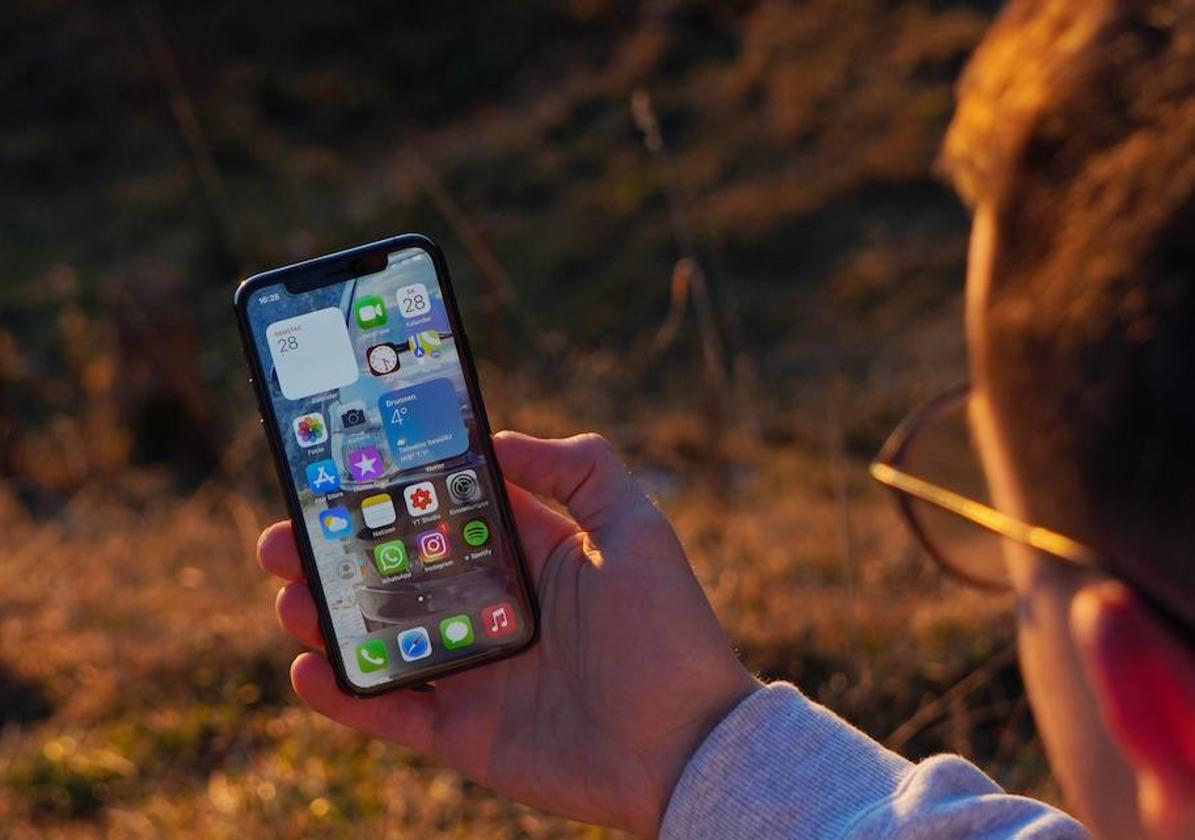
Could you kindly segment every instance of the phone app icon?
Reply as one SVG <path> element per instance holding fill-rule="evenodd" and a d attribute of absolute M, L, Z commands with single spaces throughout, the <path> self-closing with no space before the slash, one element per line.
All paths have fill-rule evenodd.
<path fill-rule="evenodd" d="M 385 376 L 397 371 L 401 366 L 398 346 L 389 342 L 369 347 L 366 352 L 366 360 L 371 373 L 375 376 Z"/>
<path fill-rule="evenodd" d="M 397 515 L 393 500 L 389 494 L 381 493 L 363 499 L 361 505 L 362 517 L 367 527 L 374 529 L 382 528 L 392 524 L 396 521 Z"/>
<path fill-rule="evenodd" d="M 355 651 L 357 664 L 362 673 L 371 673 L 384 669 L 389 663 L 389 656 L 384 641 L 380 639 L 372 639 L 357 644 Z"/>
<path fill-rule="evenodd" d="M 346 507 L 334 507 L 320 512 L 318 519 L 324 537 L 330 539 L 341 539 L 349 536 L 352 529 L 352 518 Z"/>
<path fill-rule="evenodd" d="M 409 560 L 405 545 L 401 540 L 392 540 L 375 546 L 373 553 L 375 566 L 380 574 L 384 576 L 400 573 L 409 569 Z"/>
<path fill-rule="evenodd" d="M 387 322 L 387 312 L 382 297 L 377 295 L 365 295 L 358 298 L 354 308 L 356 321 L 359 327 L 366 330 L 384 326 Z"/>
<path fill-rule="evenodd" d="M 404 661 L 411 662 L 429 657 L 432 652 L 432 646 L 429 635 L 426 629 L 422 627 L 414 627 L 400 633 L 397 638 L 400 653 Z"/>
<path fill-rule="evenodd" d="M 465 523 L 461 531 L 461 535 L 466 544 L 475 548 L 483 546 L 489 541 L 490 535 L 490 531 L 487 523 L 482 519 L 472 519 Z"/>
<path fill-rule="evenodd" d="M 324 459 L 306 465 L 305 472 L 307 483 L 312 492 L 318 495 L 322 495 L 339 490 L 340 486 L 340 476 L 334 460 L 330 459 Z"/>
<path fill-rule="evenodd" d="M 516 632 L 517 624 L 514 609 L 510 603 L 504 602 L 484 608 L 481 614 L 483 630 L 488 637 L 500 637 Z"/>
<path fill-rule="evenodd" d="M 328 430 L 322 414 L 317 411 L 294 418 L 293 423 L 294 434 L 297 442 L 303 448 L 309 448 L 323 443 L 328 440 Z"/>
<path fill-rule="evenodd" d="M 361 399 L 343 404 L 340 408 L 340 416 L 341 424 L 345 431 L 367 425 L 368 419 L 366 413 L 365 403 Z"/>
<path fill-rule="evenodd" d="M 381 477 L 384 465 L 384 461 L 380 452 L 376 446 L 367 446 L 350 450 L 346 461 L 348 465 L 350 474 L 354 480 L 360 482 L 372 480 Z"/>
<path fill-rule="evenodd" d="M 433 482 L 425 481 L 407 486 L 403 491 L 404 500 L 408 513 L 414 517 L 435 513 L 439 507 L 438 497 Z"/>
<path fill-rule="evenodd" d="M 429 356 L 438 358 L 442 349 L 442 340 L 439 330 L 426 330 L 411 336 L 409 340 L 410 349 L 415 358 L 421 360 Z"/>
<path fill-rule="evenodd" d="M 443 619 L 439 624 L 440 635 L 446 649 L 455 649 L 474 644 L 474 633 L 469 615 L 460 614 Z"/>
<path fill-rule="evenodd" d="M 449 495 L 456 504 L 464 504 L 476 501 L 482 498 L 481 486 L 475 471 L 470 469 L 466 469 L 451 474 L 447 476 L 446 482 Z"/>
<path fill-rule="evenodd" d="M 448 540 L 443 530 L 434 529 L 417 534 L 416 540 L 419 547 L 421 560 L 425 565 L 445 559 L 449 554 Z"/>

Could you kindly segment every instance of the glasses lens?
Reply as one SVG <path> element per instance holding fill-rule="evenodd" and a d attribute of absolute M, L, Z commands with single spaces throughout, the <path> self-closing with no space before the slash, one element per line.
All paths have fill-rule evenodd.
<path fill-rule="evenodd" d="M 966 400 L 961 398 L 945 406 L 927 421 L 910 443 L 901 466 L 907 472 L 968 499 L 991 505 L 990 493 L 972 439 L 967 421 Z M 974 583 L 989 587 L 1007 587 L 1009 582 L 1004 553 L 1004 538 L 954 513 L 906 494 L 904 498 L 914 523 L 930 550 L 948 570 Z"/>

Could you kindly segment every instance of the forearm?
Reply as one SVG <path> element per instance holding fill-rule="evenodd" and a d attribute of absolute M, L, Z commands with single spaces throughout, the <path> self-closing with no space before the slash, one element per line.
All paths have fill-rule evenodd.
<path fill-rule="evenodd" d="M 754 693 L 742 703 L 712 732 L 687 766 L 671 798 L 659 835 L 665 840 L 697 838 L 740 838 L 751 840 L 778 838 L 1020 838 L 1087 838 L 1085 830 L 1066 815 L 1039 802 L 1006 794 L 971 764 L 956 756 L 939 756 L 916 766 L 886 749 L 826 709 L 806 699 L 792 685 L 776 684 Z"/>

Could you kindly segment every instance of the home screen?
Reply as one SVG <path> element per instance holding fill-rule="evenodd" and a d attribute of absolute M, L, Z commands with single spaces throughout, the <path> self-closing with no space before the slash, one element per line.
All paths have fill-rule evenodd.
<path fill-rule="evenodd" d="M 392 252 L 383 271 L 293 295 L 281 283 L 256 290 L 246 305 L 250 326 L 308 532 L 336 638 L 351 682 L 364 688 L 526 638 L 528 618 L 500 508 L 495 499 L 495 477 L 486 457 L 434 263 L 424 250 L 415 248 Z"/>

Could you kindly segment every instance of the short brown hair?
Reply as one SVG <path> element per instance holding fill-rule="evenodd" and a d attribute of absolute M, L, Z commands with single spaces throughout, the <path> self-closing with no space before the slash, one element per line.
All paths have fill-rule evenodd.
<path fill-rule="evenodd" d="M 992 355 L 987 374 L 1015 466 L 1029 489 L 1030 511 L 1048 525 L 1069 531 L 1104 551 L 1123 574 L 1185 617 L 1195 616 L 1195 511 L 1195 0 L 1013 0 L 1000 16 L 962 76 L 957 113 L 946 138 L 941 163 L 966 200 L 994 212 L 998 230 L 986 329 Z"/>

